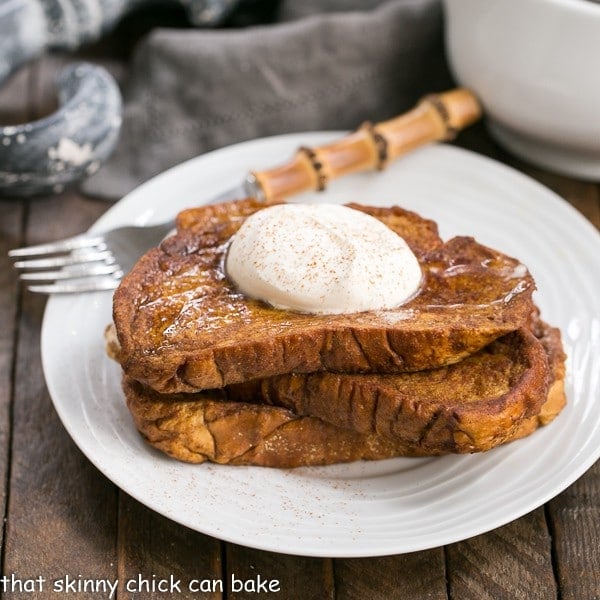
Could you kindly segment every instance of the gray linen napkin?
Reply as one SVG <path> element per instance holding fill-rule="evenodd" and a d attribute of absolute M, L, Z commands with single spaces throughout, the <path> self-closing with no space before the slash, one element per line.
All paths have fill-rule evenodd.
<path fill-rule="evenodd" d="M 389 1 L 390 0 L 286 0 L 279 5 L 277 16 L 277 21 L 288 21 L 311 16 L 317 14 L 354 11 L 369 11 Z"/>
<path fill-rule="evenodd" d="M 155 30 L 137 47 L 126 88 L 123 126 L 118 147 L 101 171 L 85 182 L 82 189 L 90 195 L 117 199 L 147 179 L 176 164 L 210 150 L 244 140 L 294 131 L 355 128 L 365 120 L 379 121 L 406 110 L 423 94 L 452 86 L 443 53 L 442 18 L 439 0 L 392 0 L 371 11 L 334 12 L 343 0 L 336 0 L 328 13 L 265 26 L 220 30 Z M 302 13 L 284 4 L 280 10 L 289 17 Z M 357 0 L 344 0 L 355 6 Z"/>

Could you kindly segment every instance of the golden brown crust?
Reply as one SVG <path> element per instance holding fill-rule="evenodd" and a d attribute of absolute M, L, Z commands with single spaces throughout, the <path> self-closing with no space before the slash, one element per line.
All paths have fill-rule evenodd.
<path fill-rule="evenodd" d="M 459 237 L 442 244 L 434 223 L 404 209 L 351 206 L 374 215 L 404 237 L 419 259 L 425 275 L 421 293 L 399 309 L 344 315 L 308 315 L 274 309 L 235 292 L 222 271 L 228 242 L 245 217 L 261 207 L 255 201 L 247 200 L 186 211 L 179 216 L 179 233 L 146 254 L 116 290 L 113 313 L 121 349 L 121 363 L 126 374 L 163 393 L 190 392 L 291 372 L 306 373 L 318 371 L 395 373 L 420 370 L 457 362 L 499 337 L 526 324 L 533 309 L 531 295 L 535 286 L 529 273 L 518 261 L 476 243 L 472 238 Z"/>
<path fill-rule="evenodd" d="M 286 468 L 347 462 L 362 459 L 381 459 L 396 456 L 404 452 L 399 445 L 379 436 L 365 436 L 350 430 L 337 428 L 314 417 L 299 417 L 286 409 L 259 404 L 239 403 L 220 400 L 218 391 L 178 396 L 164 396 L 133 380 L 124 378 L 123 385 L 128 407 L 139 431 L 151 445 L 178 460 L 194 463 L 209 461 L 223 464 L 264 466 Z"/>
<path fill-rule="evenodd" d="M 248 200 L 184 211 L 178 217 L 178 233 L 145 255 L 116 291 L 113 311 L 117 336 L 107 331 L 107 351 L 124 367 L 123 387 L 130 412 L 140 433 L 156 448 L 182 461 L 291 467 L 403 456 L 420 456 L 484 451 L 529 434 L 555 417 L 564 405 L 564 356 L 559 332 L 541 322 L 531 297 L 535 285 L 527 269 L 516 260 L 463 236 L 444 243 L 438 236 L 436 223 L 399 208 L 351 207 L 374 215 L 405 238 L 423 266 L 423 284 L 419 294 L 399 309 L 344 315 L 308 315 L 277 310 L 241 295 L 229 284 L 222 268 L 229 241 L 246 217 L 264 205 Z"/>
<path fill-rule="evenodd" d="M 381 434 L 363 425 L 370 422 L 386 423 L 386 411 L 376 407 L 380 412 L 374 420 L 358 421 L 365 431 L 335 426 L 313 416 L 300 416 L 285 408 L 263 404 L 261 396 L 249 398 L 253 402 L 240 402 L 240 389 L 216 390 L 194 394 L 162 395 L 125 376 L 123 384 L 128 406 L 138 429 L 151 445 L 177 459 L 189 462 L 211 461 L 220 463 L 286 467 L 327 464 L 365 459 L 378 459 L 396 456 L 419 456 L 482 451 L 527 435 L 556 416 L 564 405 L 564 355 L 558 330 L 545 326 L 540 331 L 541 345 L 526 332 L 509 335 L 463 365 L 429 373 L 429 393 L 422 389 L 417 392 L 424 398 L 428 395 L 444 408 L 443 414 L 432 413 L 429 407 L 408 397 L 402 405 L 404 417 L 394 419 L 398 427 L 407 425 L 402 419 L 411 418 L 406 434 L 397 429 L 394 436 Z M 459 375 L 463 391 L 469 394 L 470 402 L 461 403 L 455 392 L 456 378 L 443 375 L 454 368 Z M 503 365 L 493 376 L 494 383 L 485 382 L 481 377 L 484 369 Z M 399 376 L 404 380 L 416 377 L 423 381 L 422 373 Z M 479 386 L 482 398 L 477 400 Z"/>
<path fill-rule="evenodd" d="M 565 391 L 565 365 L 566 355 L 563 348 L 560 330 L 551 326 L 538 319 L 533 328 L 534 333 L 540 340 L 548 357 L 549 369 L 549 380 L 547 397 L 538 414 L 525 419 L 515 434 L 515 440 L 529 435 L 539 427 L 547 425 L 555 419 L 565 406 L 567 401 Z"/>
<path fill-rule="evenodd" d="M 391 375 L 350 375 L 326 372 L 303 375 L 291 374 L 268 378 L 256 383 L 234 385 L 229 393 L 230 398 L 241 400 L 258 396 L 263 402 L 287 408 L 298 415 L 312 415 L 339 427 L 352 429 L 364 434 L 379 434 L 435 454 L 441 449 L 451 452 L 471 452 L 489 449 L 511 438 L 524 419 L 538 414 L 547 397 L 549 373 L 547 356 L 543 345 L 529 330 L 522 329 L 506 335 L 475 354 L 453 365 L 419 372 Z"/>

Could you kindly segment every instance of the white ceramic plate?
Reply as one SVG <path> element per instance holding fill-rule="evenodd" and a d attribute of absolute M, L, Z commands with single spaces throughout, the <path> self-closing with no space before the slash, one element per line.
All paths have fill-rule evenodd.
<path fill-rule="evenodd" d="M 104 356 L 103 329 L 111 320 L 111 293 L 101 293 L 50 298 L 41 331 L 43 363 L 49 390 L 63 423 L 79 447 L 102 472 L 125 491 L 154 510 L 193 529 L 246 546 L 299 555 L 347 557 L 385 555 L 420 550 L 464 539 L 507 523 L 549 500 L 583 474 L 600 455 L 600 281 L 599 274 L 600 236 L 590 224 L 564 201 L 531 179 L 484 157 L 451 146 L 437 145 L 421 149 L 379 173 L 355 175 L 333 183 L 328 193 L 309 195 L 301 200 L 342 202 L 351 201 L 384 205 L 397 203 L 438 221 L 443 238 L 458 234 L 473 234 L 478 240 L 520 258 L 528 265 L 538 284 L 537 299 L 545 319 L 562 329 L 568 360 L 567 392 L 569 405 L 555 422 L 530 437 L 484 454 L 426 459 L 393 459 L 377 462 L 291 470 L 184 464 L 171 460 L 145 445 L 133 427 L 119 388 L 119 368 Z M 205 155 L 174 168 L 137 189 L 107 212 L 93 228 L 97 230 L 130 222 L 144 223 L 168 218 L 181 208 L 199 204 L 239 180 L 249 169 L 270 167 L 287 159 L 300 144 L 321 144 L 339 133 L 330 132 L 283 136 L 248 142 Z"/>

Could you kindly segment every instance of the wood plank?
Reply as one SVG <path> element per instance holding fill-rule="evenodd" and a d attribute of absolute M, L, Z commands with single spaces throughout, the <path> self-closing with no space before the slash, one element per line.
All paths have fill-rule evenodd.
<path fill-rule="evenodd" d="M 551 549 L 551 541 L 546 524 L 543 507 L 509 524 L 488 533 L 448 546 L 446 550 L 450 598 L 458 600 L 498 600 L 519 599 L 554 600 L 557 596 L 557 587 L 553 572 Z"/>
<path fill-rule="evenodd" d="M 371 600 L 447 600 L 447 591 L 444 552 L 443 547 L 430 550 L 394 556 L 360 559 L 337 559 L 334 564 L 336 598 L 340 600 L 361 600 L 367 598 Z"/>
<path fill-rule="evenodd" d="M 6 515 L 7 487 L 10 468 L 11 408 L 13 392 L 13 369 L 16 335 L 16 326 L 18 311 L 18 286 L 17 275 L 7 255 L 9 249 L 22 245 L 23 204 L 16 200 L 5 200 L 0 202 L 0 322 L 3 326 L 0 330 L 0 381 L 5 382 L 0 387 L 0 510 L 2 515 Z M 4 529 L 0 527 L 0 547 L 4 538 Z"/>
<path fill-rule="evenodd" d="M 586 474 L 547 505 L 547 513 L 552 533 L 557 574 L 562 600 L 600 599 L 600 462 L 597 462 Z"/>
<path fill-rule="evenodd" d="M 14 125 L 26 122 L 31 118 L 32 114 L 30 98 L 31 98 L 32 72 L 30 67 L 24 67 L 15 73 L 6 81 L 0 85 L 0 126 Z"/>
<path fill-rule="evenodd" d="M 197 533 L 153 512 L 124 493 L 120 491 L 119 516 L 119 597 L 126 598 L 138 596 L 147 600 L 169 597 L 163 590 L 170 589 L 171 595 L 179 600 L 194 599 L 218 600 L 224 597 L 225 582 L 222 577 L 221 542 L 213 538 Z"/>
<path fill-rule="evenodd" d="M 6 254 L 10 249 L 22 245 L 24 232 L 25 210 L 25 203 L 15 198 L 1 198 L 0 203 L 0 322 L 3 326 L 0 330 L 0 380 L 3 384 L 0 388 L 0 511 L 4 517 L 7 511 L 8 481 L 10 470 L 10 458 L 12 403 L 14 388 L 13 374 L 19 304 L 19 288 L 16 272 Z M 10 125 L 25 122 L 31 113 L 29 103 L 30 69 L 23 68 L 0 87 L 0 125 Z M 4 545 L 5 527 L 0 529 L 0 545 Z"/>
<path fill-rule="evenodd" d="M 117 496 L 115 487 L 98 472 L 76 447 L 62 426 L 52 406 L 42 373 L 39 345 L 41 322 L 46 298 L 24 292 L 19 328 L 13 413 L 12 456 L 4 560 L 4 573 L 14 573 L 20 577 L 44 577 L 49 587 L 52 581 L 69 576 L 75 578 L 116 578 L 116 522 Z M 104 210 L 103 206 L 91 211 L 79 211 L 81 200 L 75 194 L 32 202 L 27 242 L 40 241 L 80 231 Z"/>
<path fill-rule="evenodd" d="M 228 582 L 228 600 L 239 600 L 256 597 L 257 593 L 251 593 L 252 586 L 257 589 L 257 582 L 268 580 L 274 591 L 257 597 L 275 597 L 282 600 L 294 600 L 300 597 L 304 600 L 333 600 L 334 594 L 331 560 L 296 556 L 256 550 L 233 544 L 226 544 L 226 574 Z M 237 581 L 235 590 L 232 584 L 232 576 Z M 275 589 L 281 590 L 275 593 Z"/>

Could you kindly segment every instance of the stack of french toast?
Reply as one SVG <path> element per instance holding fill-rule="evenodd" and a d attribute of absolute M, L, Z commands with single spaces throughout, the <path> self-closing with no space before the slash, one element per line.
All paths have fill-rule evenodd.
<path fill-rule="evenodd" d="M 405 456 L 428 456 L 485 451 L 528 435 L 552 420 L 564 406 L 565 359 L 559 331 L 542 321 L 533 300 L 534 280 L 521 261 L 480 244 L 470 236 L 441 240 L 436 223 L 404 209 L 348 205 L 378 219 L 403 238 L 419 261 L 423 276 L 419 291 L 400 307 L 349 314 L 309 314 L 274 308 L 239 291 L 227 276 L 224 265 L 229 243 L 245 219 L 266 205 L 250 198 L 230 203 L 187 209 L 178 215 L 176 233 L 145 254 L 124 279 L 114 295 L 113 324 L 107 329 L 108 353 L 122 365 L 125 398 L 137 429 L 151 445 L 177 459 L 195 463 L 210 461 L 223 464 L 292 467 Z"/>

